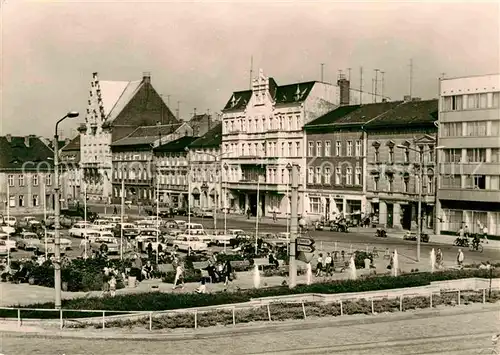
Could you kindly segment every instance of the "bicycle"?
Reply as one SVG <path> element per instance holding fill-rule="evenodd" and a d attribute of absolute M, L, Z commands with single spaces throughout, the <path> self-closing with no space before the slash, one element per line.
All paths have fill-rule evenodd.
<path fill-rule="evenodd" d="M 483 251 L 483 247 L 481 243 L 476 243 L 478 244 L 472 243 L 470 243 L 469 246 L 469 251 L 479 251 L 477 252 L 482 253 Z"/>
<path fill-rule="evenodd" d="M 490 348 L 481 349 L 478 354 L 479 355 L 488 355 L 486 354 L 495 355 L 500 355 L 499 349 L 497 344 L 500 337 L 500 334 L 494 334 L 491 339 L 492 345 L 492 347 Z"/>

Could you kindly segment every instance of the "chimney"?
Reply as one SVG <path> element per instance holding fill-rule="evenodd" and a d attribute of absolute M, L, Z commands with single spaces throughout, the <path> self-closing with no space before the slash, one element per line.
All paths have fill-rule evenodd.
<path fill-rule="evenodd" d="M 24 142 L 26 147 L 30 147 L 30 140 L 31 136 L 25 136 L 24 138 Z"/>
<path fill-rule="evenodd" d="M 340 89 L 340 105 L 349 105 L 350 103 L 350 81 L 346 79 L 344 74 L 340 74 L 337 81 L 337 85 Z"/>
<path fill-rule="evenodd" d="M 404 102 L 408 102 L 411 101 L 411 96 L 409 95 L 405 95 L 404 98 Z"/>
<path fill-rule="evenodd" d="M 143 72 L 143 82 L 146 83 L 150 83 L 151 81 L 151 76 L 150 72 Z"/>
<path fill-rule="evenodd" d="M 7 134 L 6 136 L 6 140 L 10 143 L 12 142 L 12 138 L 11 134 Z"/>

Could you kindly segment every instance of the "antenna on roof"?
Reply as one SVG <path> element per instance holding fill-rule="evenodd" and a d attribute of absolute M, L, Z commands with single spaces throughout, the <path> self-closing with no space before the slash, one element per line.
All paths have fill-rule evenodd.
<path fill-rule="evenodd" d="M 321 71 L 321 82 L 324 82 L 324 65 L 325 65 L 324 63 L 320 63 Z"/>
<path fill-rule="evenodd" d="M 360 70 L 360 101 L 359 103 L 361 106 L 362 102 L 363 88 L 363 68 L 361 65 Z"/>
<path fill-rule="evenodd" d="M 177 120 L 180 120 L 180 105 L 181 101 L 177 101 L 177 107 L 176 112 Z"/>
<path fill-rule="evenodd" d="M 251 56 L 250 67 L 250 71 L 249 86 L 250 91 L 252 88 L 253 71 L 253 55 Z"/>
<path fill-rule="evenodd" d="M 375 73 L 375 104 L 377 101 L 378 83 L 378 72 L 381 70 L 377 69 L 374 69 Z"/>
<path fill-rule="evenodd" d="M 384 92 L 385 87 L 384 89 L 384 78 L 385 72 L 383 71 L 381 71 L 382 78 L 381 79 L 381 91 L 382 101 L 386 100 L 385 99 Z"/>
<path fill-rule="evenodd" d="M 409 93 L 410 99 L 412 96 L 412 90 L 413 72 L 413 61 L 414 60 L 410 59 L 409 70 L 410 70 L 409 77 Z"/>

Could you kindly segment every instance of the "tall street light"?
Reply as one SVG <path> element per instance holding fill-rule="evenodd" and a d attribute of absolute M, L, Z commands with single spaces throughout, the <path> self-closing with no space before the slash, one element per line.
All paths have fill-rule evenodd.
<path fill-rule="evenodd" d="M 418 225 L 417 238 L 417 262 L 420 261 L 421 242 L 422 222 L 422 200 L 423 178 L 423 168 L 424 160 L 423 158 L 425 153 L 436 150 L 444 148 L 444 146 L 440 146 L 428 149 L 417 149 L 403 145 L 396 145 L 396 147 L 402 149 L 407 150 L 411 150 L 419 154 L 419 185 L 418 208 L 418 214 L 417 221 Z"/>
<path fill-rule="evenodd" d="M 54 208 L 55 212 L 55 227 L 54 252 L 55 256 L 54 265 L 55 305 L 55 309 L 61 309 L 61 271 L 60 248 L 60 199 L 59 192 L 60 188 L 59 175 L 59 170 L 58 125 L 67 118 L 74 118 L 79 116 L 79 113 L 75 111 L 70 111 L 65 116 L 58 120 L 55 126 L 54 143 L 54 168 L 55 188 L 54 190 L 55 204 Z"/>

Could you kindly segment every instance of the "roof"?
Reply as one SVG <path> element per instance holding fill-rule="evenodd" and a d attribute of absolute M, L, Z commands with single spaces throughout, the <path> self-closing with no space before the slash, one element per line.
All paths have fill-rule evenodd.
<path fill-rule="evenodd" d="M 67 145 L 63 146 L 62 151 L 73 151 L 80 150 L 80 135 L 76 135 Z"/>
<path fill-rule="evenodd" d="M 438 99 L 431 99 L 433 100 L 415 101 L 408 101 L 396 107 L 373 119 L 373 120 L 366 124 L 366 129 L 374 128 L 378 128 L 389 125 L 393 127 L 396 126 L 407 126 L 428 124 L 432 124 L 437 120 L 438 106 Z"/>
<path fill-rule="evenodd" d="M 111 121 L 118 116 L 118 115 L 130 101 L 138 90 L 143 82 L 142 80 L 136 81 L 105 81 L 99 80 L 99 86 L 101 91 L 101 95 L 105 116 Z"/>
<path fill-rule="evenodd" d="M 162 145 L 158 147 L 154 148 L 154 151 L 165 152 L 184 152 L 186 148 L 187 147 L 199 137 L 185 136 L 184 136 L 180 138 Z"/>
<path fill-rule="evenodd" d="M 220 147 L 222 140 L 222 123 L 219 123 L 211 129 L 207 133 L 190 144 L 189 148 L 207 148 Z"/>
<path fill-rule="evenodd" d="M 176 123 L 174 124 L 161 125 L 151 126 L 141 126 L 135 129 L 132 133 L 125 137 L 116 141 L 111 144 L 113 146 L 144 145 L 151 144 L 158 140 L 160 136 L 165 136 L 175 132 L 179 128 L 184 124 L 182 123 Z"/>
<path fill-rule="evenodd" d="M 306 129 L 313 129 L 328 126 L 337 127 L 360 126 L 389 111 L 402 104 L 402 101 L 397 101 L 395 102 L 387 102 L 357 105 L 341 106 L 333 110 L 311 122 L 306 125 Z"/>
<path fill-rule="evenodd" d="M 189 121 L 189 123 L 198 123 L 204 120 L 205 119 L 210 119 L 210 115 L 206 114 L 194 115 Z"/>
<path fill-rule="evenodd" d="M 5 135 L 0 138 L 0 169 L 23 170 L 46 170 L 53 166 L 53 160 L 54 152 L 41 140 L 35 136 L 29 136 L 29 147 L 25 143 L 25 137 L 10 137 L 10 143 Z"/>
<path fill-rule="evenodd" d="M 306 99 L 314 86 L 318 82 L 314 81 L 296 83 L 287 85 L 279 86 L 273 78 L 269 78 L 269 90 L 272 98 L 276 104 L 281 104 L 301 102 Z M 233 94 L 224 107 L 223 111 L 238 110 L 244 109 L 252 97 L 252 90 L 242 91 L 234 92 Z"/>

